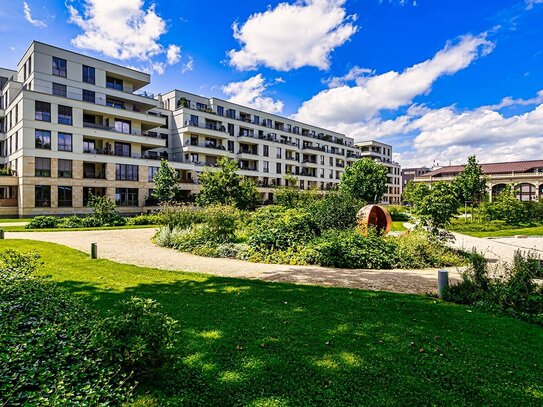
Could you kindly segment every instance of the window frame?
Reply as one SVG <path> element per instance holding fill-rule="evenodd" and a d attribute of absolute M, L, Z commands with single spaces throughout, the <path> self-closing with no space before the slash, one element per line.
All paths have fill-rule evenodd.
<path fill-rule="evenodd" d="M 60 207 L 73 207 L 73 187 L 71 186 L 58 186 L 57 189 L 57 206 Z M 61 190 L 65 191 L 69 191 L 69 200 L 65 197 L 66 192 L 62 193 L 61 194 Z M 65 199 L 60 199 L 63 198 Z"/>
<path fill-rule="evenodd" d="M 50 178 L 51 176 L 51 160 L 50 158 L 42 157 L 36 157 L 35 160 L 35 177 L 45 177 Z M 45 168 L 38 168 L 38 163 L 44 163 L 48 162 L 48 169 L 44 167 Z"/>
<path fill-rule="evenodd" d="M 73 152 L 73 133 L 58 132 L 57 135 L 57 142 L 58 140 L 57 147 L 57 151 Z M 69 136 L 69 149 L 66 148 L 67 144 L 65 138 L 67 136 Z M 61 140 L 62 138 L 63 142 L 61 144 Z"/>
<path fill-rule="evenodd" d="M 35 149 L 51 150 L 51 130 L 35 129 Z M 45 138 L 46 135 L 48 139 L 48 144 L 46 141 L 46 136 Z M 38 137 L 38 132 L 40 133 L 40 135 L 42 137 Z M 40 141 L 41 145 L 37 143 Z"/>
<path fill-rule="evenodd" d="M 67 60 L 53 56 L 52 59 L 52 75 L 55 76 L 67 78 Z M 59 63 L 64 66 L 58 66 Z"/>
<path fill-rule="evenodd" d="M 35 120 L 38 121 L 51 122 L 51 103 L 38 100 L 36 100 L 35 103 Z"/>
<path fill-rule="evenodd" d="M 51 207 L 51 186 L 49 185 L 35 185 L 35 199 L 34 206 L 40 208 Z M 46 194 L 42 196 L 40 200 L 38 200 L 38 191 L 47 192 Z"/>
<path fill-rule="evenodd" d="M 92 84 L 94 85 L 96 81 L 95 68 L 95 67 L 88 66 L 83 64 L 82 69 L 82 82 Z M 92 75 L 89 75 L 90 72 L 92 72 Z"/>
<path fill-rule="evenodd" d="M 57 162 L 57 177 L 60 178 L 73 178 L 73 162 L 72 160 L 62 159 L 58 159 Z M 65 169 L 61 169 L 61 163 L 63 164 L 62 167 L 67 166 L 67 163 L 69 163 L 69 170 Z"/>
<path fill-rule="evenodd" d="M 58 105 L 57 118 L 57 122 L 58 124 L 69 125 L 73 125 L 73 108 L 69 106 L 62 105 Z M 62 115 L 61 113 L 61 108 L 63 111 Z M 69 116 L 67 113 L 69 110 Z"/>

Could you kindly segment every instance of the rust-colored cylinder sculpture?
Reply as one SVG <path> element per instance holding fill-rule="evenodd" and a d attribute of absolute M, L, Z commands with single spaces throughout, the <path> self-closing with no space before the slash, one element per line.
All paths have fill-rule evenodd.
<path fill-rule="evenodd" d="M 391 230 L 392 224 L 392 220 L 390 214 L 386 208 L 378 205 L 367 205 L 360 210 L 357 215 L 357 228 L 360 234 L 367 235 L 370 227 L 376 228 L 379 233 L 387 234 Z"/>

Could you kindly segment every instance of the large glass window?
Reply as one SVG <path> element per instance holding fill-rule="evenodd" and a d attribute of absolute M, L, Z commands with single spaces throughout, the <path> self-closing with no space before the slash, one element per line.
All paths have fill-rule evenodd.
<path fill-rule="evenodd" d="M 121 109 L 125 109 L 125 105 L 123 101 L 118 100 L 110 98 L 107 98 L 106 101 L 106 105 L 110 107 Z"/>
<path fill-rule="evenodd" d="M 35 207 L 50 207 L 51 205 L 51 187 L 49 186 L 36 185 L 35 188 Z"/>
<path fill-rule="evenodd" d="M 131 122 L 126 120 L 119 119 L 115 119 L 115 131 L 118 132 L 128 134 L 132 133 L 131 132 Z"/>
<path fill-rule="evenodd" d="M 59 132 L 58 135 L 58 151 L 66 151 L 71 152 L 72 150 L 72 134 Z"/>
<path fill-rule="evenodd" d="M 138 188 L 116 188 L 115 201 L 117 206 L 138 206 Z"/>
<path fill-rule="evenodd" d="M 83 205 L 87 207 L 89 200 L 92 196 L 105 196 L 106 194 L 106 188 L 94 187 L 84 187 L 83 190 Z"/>
<path fill-rule="evenodd" d="M 67 95 L 67 86 L 62 84 L 54 83 L 52 85 L 52 91 L 53 95 L 57 96 L 66 97 Z"/>
<path fill-rule="evenodd" d="M 72 125 L 73 124 L 72 113 L 72 107 L 59 105 L 58 108 L 58 124 Z"/>
<path fill-rule="evenodd" d="M 67 76 L 67 61 L 63 59 L 55 57 L 53 57 L 52 62 L 52 74 L 56 76 L 65 77 Z"/>
<path fill-rule="evenodd" d="M 83 82 L 89 83 L 91 84 L 95 84 L 95 69 L 96 68 L 83 65 L 82 70 L 82 76 Z"/>
<path fill-rule="evenodd" d="M 51 175 L 51 159 L 49 158 L 44 158 L 36 157 L 35 160 L 35 176 L 38 177 L 50 177 Z"/>
<path fill-rule="evenodd" d="M 116 164 L 116 180 L 133 181 L 138 181 L 138 166 L 136 165 Z"/>
<path fill-rule="evenodd" d="M 131 157 L 131 145 L 127 143 L 125 143 L 115 142 L 115 147 L 114 154 L 117 156 Z"/>
<path fill-rule="evenodd" d="M 58 177 L 61 178 L 72 178 L 72 160 L 59 159 L 58 162 Z"/>
<path fill-rule="evenodd" d="M 93 103 L 95 103 L 95 93 L 96 92 L 84 89 L 83 89 L 82 93 L 82 97 L 83 101 Z"/>
<path fill-rule="evenodd" d="M 42 149 L 51 149 L 51 132 L 47 130 L 42 130 L 36 129 L 35 132 L 35 148 Z"/>
<path fill-rule="evenodd" d="M 148 176 L 148 180 L 149 182 L 153 182 L 154 180 L 154 178 L 159 169 L 159 167 L 148 167 L 148 172 L 149 170 Z"/>
<path fill-rule="evenodd" d="M 46 102 L 39 101 L 35 101 L 35 120 L 42 121 L 50 122 L 51 120 L 51 104 Z"/>
<path fill-rule="evenodd" d="M 72 207 L 72 187 L 70 186 L 59 186 L 58 189 L 58 207 Z"/>
<path fill-rule="evenodd" d="M 123 80 L 121 79 L 115 78 L 108 76 L 106 78 L 106 87 L 118 90 L 123 91 Z"/>

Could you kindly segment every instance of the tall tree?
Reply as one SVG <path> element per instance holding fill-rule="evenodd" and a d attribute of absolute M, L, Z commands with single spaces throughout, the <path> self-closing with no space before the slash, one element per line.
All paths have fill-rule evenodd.
<path fill-rule="evenodd" d="M 471 215 L 473 221 L 473 209 L 475 204 L 479 205 L 485 196 L 486 194 L 486 189 L 487 179 L 483 174 L 481 166 L 477 162 L 476 156 L 470 156 L 468 159 L 468 163 L 464 166 L 464 170 L 455 178 L 453 185 L 459 200 L 465 203 L 470 201 L 471 207 Z M 465 214 L 466 218 L 467 220 L 467 214 Z"/>
<path fill-rule="evenodd" d="M 340 191 L 350 194 L 353 197 L 369 203 L 375 203 L 380 202 L 387 189 L 386 184 L 388 180 L 388 170 L 385 166 L 374 161 L 368 158 L 362 158 L 346 168 L 341 177 L 341 181 L 339 187 Z"/>
<path fill-rule="evenodd" d="M 160 166 L 153 178 L 153 182 L 155 183 L 155 188 L 153 189 L 152 196 L 157 199 L 162 203 L 172 201 L 178 193 L 180 189 L 179 184 L 179 177 L 177 171 L 169 165 L 167 160 L 161 160 Z"/>
<path fill-rule="evenodd" d="M 201 190 L 196 199 L 197 203 L 202 206 L 215 205 L 232 205 L 242 210 L 253 209 L 259 202 L 259 194 L 255 183 L 251 180 L 238 174 L 239 169 L 238 164 L 235 160 L 230 161 L 225 158 L 218 160 L 218 168 L 212 168 L 206 167 L 198 179 L 201 186 Z"/>
<path fill-rule="evenodd" d="M 458 202 L 454 193 L 451 189 L 449 184 L 444 182 L 438 182 L 426 189 L 426 194 L 418 194 L 414 195 L 413 207 L 415 212 L 423 223 L 433 235 L 438 235 L 440 229 L 446 226 L 457 211 Z"/>

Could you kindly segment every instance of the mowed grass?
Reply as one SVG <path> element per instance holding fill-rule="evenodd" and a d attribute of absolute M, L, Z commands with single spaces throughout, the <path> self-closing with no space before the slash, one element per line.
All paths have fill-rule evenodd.
<path fill-rule="evenodd" d="M 405 231 L 407 230 L 404 225 L 405 221 L 393 221 L 392 224 L 391 231 L 402 232 L 400 231 Z"/>
<path fill-rule="evenodd" d="M 517 228 L 505 229 L 497 231 L 483 232 L 485 231 L 477 232 L 479 231 L 462 232 L 458 232 L 460 233 L 476 237 L 482 237 L 480 238 L 489 237 L 511 237 L 516 235 L 537 236 L 543 236 L 543 226 L 536 226 L 538 227 L 521 228 Z"/>
<path fill-rule="evenodd" d="M 488 314 L 463 306 L 445 303 L 423 296 L 232 279 L 124 265 L 105 260 L 90 260 L 86 254 L 55 244 L 18 240 L 0 240 L 0 249 L 36 250 L 41 253 L 44 264 L 42 272 L 105 312 L 114 309 L 116 301 L 133 295 L 155 299 L 163 305 L 165 312 L 179 321 L 176 367 L 165 372 L 153 383 L 142 383 L 139 388 L 138 405 L 266 406 L 341 405 L 403 406 L 408 405 L 543 405 L 543 331 L 541 327 L 507 317 Z"/>

